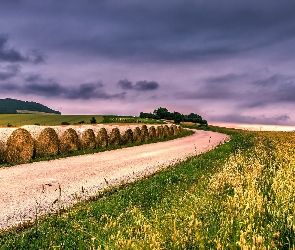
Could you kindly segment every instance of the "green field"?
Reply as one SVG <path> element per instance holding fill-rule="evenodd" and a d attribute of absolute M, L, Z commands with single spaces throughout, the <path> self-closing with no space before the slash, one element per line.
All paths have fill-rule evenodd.
<path fill-rule="evenodd" d="M 99 123 L 103 121 L 103 116 L 101 115 L 68 115 L 34 114 L 0 114 L 0 126 L 5 127 L 9 124 L 16 127 L 26 125 L 36 125 L 34 124 L 51 126 L 55 125 L 59 125 L 63 122 L 67 122 L 71 124 L 78 124 L 78 123 L 83 121 L 86 123 L 90 123 L 90 119 L 94 116 L 98 124 Z"/>

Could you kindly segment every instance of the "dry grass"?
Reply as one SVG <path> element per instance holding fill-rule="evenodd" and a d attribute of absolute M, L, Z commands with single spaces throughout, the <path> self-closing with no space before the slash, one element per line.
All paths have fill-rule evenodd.
<path fill-rule="evenodd" d="M 5 146 L 4 157 L 5 155 L 5 160 L 9 163 L 13 163 L 26 162 L 32 159 L 34 151 L 34 141 L 30 133 L 27 130 L 20 128 L 15 130 L 14 130 L 8 138 Z"/>
<path fill-rule="evenodd" d="M 69 128 L 63 133 L 60 139 L 60 151 L 63 155 L 64 154 L 79 150 L 80 146 L 80 142 L 77 133 L 73 128 Z"/>

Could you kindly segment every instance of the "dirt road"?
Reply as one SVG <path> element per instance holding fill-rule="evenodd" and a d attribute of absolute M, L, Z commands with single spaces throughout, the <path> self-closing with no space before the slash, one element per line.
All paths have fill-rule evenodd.
<path fill-rule="evenodd" d="M 0 231 L 4 229 L 27 221 L 49 212 L 55 211 L 62 206 L 66 207 L 76 202 L 80 199 L 85 199 L 109 186 L 117 185 L 123 182 L 131 182 L 145 175 L 151 174 L 162 168 L 167 167 L 192 155 L 199 154 L 209 150 L 229 139 L 226 135 L 218 133 L 202 131 L 197 131 L 194 135 L 170 141 L 133 147 L 87 155 L 78 156 L 48 161 L 19 165 L 7 168 L 0 169 Z"/>

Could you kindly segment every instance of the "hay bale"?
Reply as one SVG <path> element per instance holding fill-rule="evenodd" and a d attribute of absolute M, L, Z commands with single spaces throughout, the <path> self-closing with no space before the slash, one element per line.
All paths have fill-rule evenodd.
<path fill-rule="evenodd" d="M 163 130 L 163 138 L 166 138 L 170 136 L 170 131 L 168 126 L 166 125 L 164 125 Z"/>
<path fill-rule="evenodd" d="M 156 138 L 161 139 L 165 138 L 164 137 L 164 133 L 163 126 L 157 126 L 156 133 Z"/>
<path fill-rule="evenodd" d="M 133 131 L 133 142 L 141 142 L 142 140 L 141 135 L 141 131 L 139 127 L 135 127 Z"/>
<path fill-rule="evenodd" d="M 146 125 L 142 125 L 141 130 L 141 138 L 142 142 L 147 142 L 149 139 L 149 135 L 148 130 Z"/>
<path fill-rule="evenodd" d="M 100 148 L 104 148 L 108 146 L 108 137 L 107 130 L 103 127 L 102 127 L 97 134 L 96 139 L 96 147 Z"/>
<path fill-rule="evenodd" d="M 94 149 L 96 146 L 96 138 L 93 130 L 89 128 L 82 132 L 81 139 L 81 148 L 84 149 Z"/>
<path fill-rule="evenodd" d="M 38 137 L 35 141 L 35 153 L 36 157 L 48 156 L 57 155 L 59 151 L 59 141 L 58 136 L 54 129 L 47 127 L 48 128 L 44 128 L 38 136 Z"/>
<path fill-rule="evenodd" d="M 120 132 L 118 128 L 113 128 L 109 136 L 109 145 L 112 146 L 116 146 L 121 145 L 121 136 Z"/>
<path fill-rule="evenodd" d="M 34 151 L 34 141 L 30 133 L 26 130 L 22 128 L 18 128 L 13 131 L 12 132 L 7 139 L 6 143 L 4 145 L 4 152 L 1 154 L 4 154 L 5 161 L 9 163 L 17 163 L 26 162 L 32 159 Z"/>
<path fill-rule="evenodd" d="M 156 130 L 154 126 L 152 126 L 150 127 L 149 128 L 148 132 L 149 136 L 149 140 L 154 140 L 156 137 Z"/>
<path fill-rule="evenodd" d="M 124 144 L 124 145 L 133 143 L 133 132 L 129 127 L 124 133 L 122 137 L 122 144 Z"/>
<path fill-rule="evenodd" d="M 60 153 L 65 154 L 75 151 L 79 150 L 80 146 L 80 143 L 77 132 L 72 128 L 69 128 L 65 130 L 60 139 Z"/>
<path fill-rule="evenodd" d="M 174 125 L 171 125 L 169 128 L 169 136 L 174 136 Z"/>
<path fill-rule="evenodd" d="M 37 157 L 49 156 L 53 155 L 57 155 L 59 151 L 59 141 L 58 136 L 54 129 L 49 127 L 32 125 L 26 125 L 21 127 L 23 128 L 30 132 L 34 140 L 35 145 L 35 149 L 34 156 Z"/>

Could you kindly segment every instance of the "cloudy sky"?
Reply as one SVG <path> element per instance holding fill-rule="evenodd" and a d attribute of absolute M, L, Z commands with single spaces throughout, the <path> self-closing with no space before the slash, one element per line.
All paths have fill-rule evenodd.
<path fill-rule="evenodd" d="M 37 1 L 33 0 L 2 0 L 0 4 L 0 98 L 13 98 L 42 103 L 65 114 L 107 114 L 138 115 L 140 111 L 149 112 L 160 106 L 187 114 L 193 112 L 201 115 L 210 122 L 253 123 L 281 125 L 295 125 L 295 1 L 257 0 L 240 1 L 234 0 L 153 0 L 149 1 L 127 0 L 62 0 Z"/>

